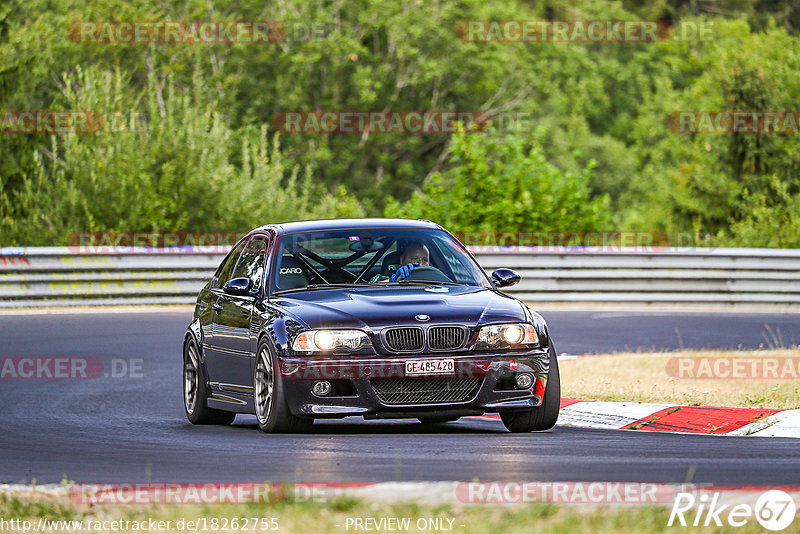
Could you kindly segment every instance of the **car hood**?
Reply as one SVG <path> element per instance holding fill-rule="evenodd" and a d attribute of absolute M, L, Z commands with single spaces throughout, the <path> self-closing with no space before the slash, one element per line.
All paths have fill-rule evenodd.
<path fill-rule="evenodd" d="M 281 295 L 272 302 L 303 322 L 310 328 L 381 328 L 386 326 L 410 324 L 422 324 L 414 317 L 420 313 L 430 317 L 426 323 L 455 323 L 467 325 L 525 321 L 526 317 L 523 305 L 515 299 L 485 288 L 469 286 L 432 286 L 376 287 L 318 290 Z"/>

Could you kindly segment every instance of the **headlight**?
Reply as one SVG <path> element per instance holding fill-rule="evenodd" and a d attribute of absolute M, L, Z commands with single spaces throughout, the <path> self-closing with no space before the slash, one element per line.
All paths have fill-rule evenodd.
<path fill-rule="evenodd" d="M 505 324 L 484 326 L 479 330 L 476 347 L 477 350 L 486 350 L 500 348 L 520 348 L 530 345 L 535 345 L 539 343 L 538 335 L 533 325 L 526 323 L 518 323 L 516 324 Z"/>
<path fill-rule="evenodd" d="M 301 333 L 295 340 L 292 347 L 295 352 L 330 352 L 342 349 L 349 351 L 355 351 L 362 347 L 371 344 L 366 333 L 360 330 L 311 330 Z"/>

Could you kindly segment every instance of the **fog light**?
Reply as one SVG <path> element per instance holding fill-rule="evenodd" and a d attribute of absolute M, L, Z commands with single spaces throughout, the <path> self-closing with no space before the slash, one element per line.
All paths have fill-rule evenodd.
<path fill-rule="evenodd" d="M 331 392 L 332 386 L 330 382 L 326 380 L 319 381 L 315 381 L 312 385 L 312 393 L 317 396 L 326 396 Z"/>
<path fill-rule="evenodd" d="M 520 389 L 529 389 L 533 382 L 533 378 L 531 374 L 527 373 L 516 374 L 515 380 L 516 386 Z"/>

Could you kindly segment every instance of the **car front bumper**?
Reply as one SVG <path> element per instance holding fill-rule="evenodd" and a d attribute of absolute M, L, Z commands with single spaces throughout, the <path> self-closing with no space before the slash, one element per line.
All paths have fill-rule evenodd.
<path fill-rule="evenodd" d="M 355 415 L 374 418 L 432 417 L 474 415 L 532 408 L 541 405 L 546 385 L 550 356 L 545 348 L 532 351 L 509 353 L 492 353 L 416 354 L 412 356 L 316 357 L 310 356 L 280 357 L 279 362 L 285 396 L 290 410 L 295 416 L 321 418 L 338 418 Z M 453 359 L 455 368 L 453 374 L 405 377 L 405 362 L 410 359 Z M 434 399 L 426 398 L 426 387 L 438 388 L 439 396 L 452 397 L 449 387 L 462 387 L 458 384 L 471 384 L 459 398 Z M 336 385 L 329 396 L 317 396 L 312 391 L 312 385 L 319 380 L 327 380 Z M 525 389 L 518 388 L 514 381 L 515 375 L 528 372 L 533 378 L 531 386 Z M 383 385 L 389 383 L 394 389 L 394 398 L 388 399 Z M 422 397 L 410 399 L 404 390 L 413 390 Z"/>

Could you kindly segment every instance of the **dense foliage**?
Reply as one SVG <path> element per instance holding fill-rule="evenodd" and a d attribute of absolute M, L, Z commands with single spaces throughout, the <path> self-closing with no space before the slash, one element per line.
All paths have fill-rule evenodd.
<path fill-rule="evenodd" d="M 446 0 L 284 0 L 279 2 L 180 0 L 7 0 L 0 8 L 0 110 L 91 110 L 111 119 L 98 133 L 0 134 L 0 244 L 60 244 L 77 231 L 244 231 L 261 223 L 303 218 L 395 215 L 433 219 L 456 231 L 491 230 L 562 231 L 612 229 L 664 232 L 707 245 L 800 247 L 800 147 L 798 134 L 741 134 L 679 133 L 668 128 L 668 116 L 679 110 L 797 110 L 800 99 L 800 12 L 791 1 L 743 0 L 662 0 L 655 2 L 580 0 L 569 6 L 550 0 Z M 459 39 L 459 22 L 485 20 L 670 19 L 677 28 L 673 38 L 654 43 L 473 42 Z M 287 31 L 279 43 L 97 44 L 75 42 L 68 31 L 72 22 L 109 21 L 279 20 Z M 480 110 L 494 125 L 474 133 L 280 133 L 274 124 L 276 114 L 294 110 Z M 707 28 L 708 36 L 680 39 L 679 28 Z"/>
<path fill-rule="evenodd" d="M 598 230 L 607 220 L 607 196 L 589 199 L 588 176 L 594 162 L 579 172 L 563 171 L 547 161 L 540 146 L 535 142 L 529 147 L 520 135 L 509 135 L 499 139 L 493 135 L 485 137 L 460 131 L 453 137 L 450 164 L 445 171 L 434 174 L 421 191 L 414 192 L 409 202 L 401 203 L 392 198 L 386 208 L 386 215 L 410 218 L 428 218 L 461 232 L 493 232 L 498 231 L 525 232 L 532 228 L 539 232 L 560 232 L 567 228 L 586 230 Z"/>

